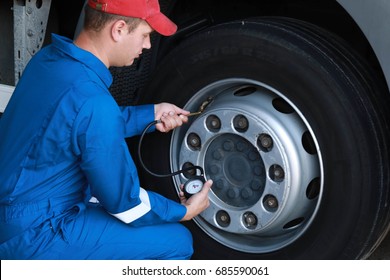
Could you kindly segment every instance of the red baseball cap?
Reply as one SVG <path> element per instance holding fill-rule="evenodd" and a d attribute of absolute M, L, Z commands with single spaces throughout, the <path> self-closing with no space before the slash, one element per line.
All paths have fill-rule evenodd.
<path fill-rule="evenodd" d="M 174 23 L 160 11 L 160 6 L 158 0 L 88 0 L 88 4 L 91 8 L 107 13 L 136 18 L 140 18 L 146 21 L 154 30 L 163 35 L 168 36 L 172 35 L 176 32 L 177 28 L 176 24 Z"/>

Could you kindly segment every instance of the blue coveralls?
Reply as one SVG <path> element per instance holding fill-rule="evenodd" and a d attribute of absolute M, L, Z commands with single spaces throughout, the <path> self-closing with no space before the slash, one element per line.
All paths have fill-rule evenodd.
<path fill-rule="evenodd" d="M 179 222 L 187 212 L 185 207 L 156 193 L 144 190 L 140 186 L 136 169 L 124 138 L 139 134 L 154 117 L 154 105 L 119 107 L 108 90 L 112 82 L 112 76 L 104 64 L 94 55 L 75 46 L 71 40 L 54 34 L 53 43 L 36 54 L 26 68 L 4 113 L 0 119 L 0 259 L 188 259 L 193 254 L 191 233 Z M 89 204 L 89 194 L 100 202 L 96 207 Z"/>

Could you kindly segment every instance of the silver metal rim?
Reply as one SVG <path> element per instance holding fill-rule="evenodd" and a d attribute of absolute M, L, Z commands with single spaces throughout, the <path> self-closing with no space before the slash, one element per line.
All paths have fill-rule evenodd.
<path fill-rule="evenodd" d="M 296 106 L 281 93 L 270 87 L 257 81 L 245 79 L 225 79 L 209 85 L 198 92 L 188 101 L 184 108 L 191 111 L 197 111 L 202 102 L 212 95 L 213 100 L 203 113 L 173 132 L 170 149 L 171 170 L 177 170 L 189 164 L 202 166 L 205 171 L 205 177 L 214 181 L 210 195 L 210 206 L 193 221 L 212 238 L 229 248 L 248 253 L 264 253 L 278 250 L 292 243 L 306 231 L 314 219 L 320 204 L 323 190 L 323 169 L 319 145 L 308 122 Z M 177 190 L 187 180 L 190 175 L 186 174 L 173 179 Z"/>

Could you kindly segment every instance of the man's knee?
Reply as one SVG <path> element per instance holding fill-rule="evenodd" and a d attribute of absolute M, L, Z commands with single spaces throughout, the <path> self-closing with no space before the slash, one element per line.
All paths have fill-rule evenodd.
<path fill-rule="evenodd" d="M 174 233 L 174 238 L 171 245 L 174 252 L 170 258 L 177 259 L 190 259 L 193 253 L 193 240 L 191 232 L 184 226 L 180 224 L 175 224 Z"/>

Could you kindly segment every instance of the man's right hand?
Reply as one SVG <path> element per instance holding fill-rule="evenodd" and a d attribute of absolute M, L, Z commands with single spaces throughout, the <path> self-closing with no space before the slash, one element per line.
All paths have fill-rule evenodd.
<path fill-rule="evenodd" d="M 180 200 L 182 205 L 186 206 L 187 210 L 186 214 L 182 219 L 181 221 L 186 221 L 190 220 L 199 214 L 203 211 L 208 207 L 210 203 L 209 201 L 208 194 L 213 183 L 213 181 L 211 180 L 207 180 L 203 186 L 201 191 L 191 196 L 190 198 L 186 199 L 182 190 L 179 195 L 180 196 Z"/>

